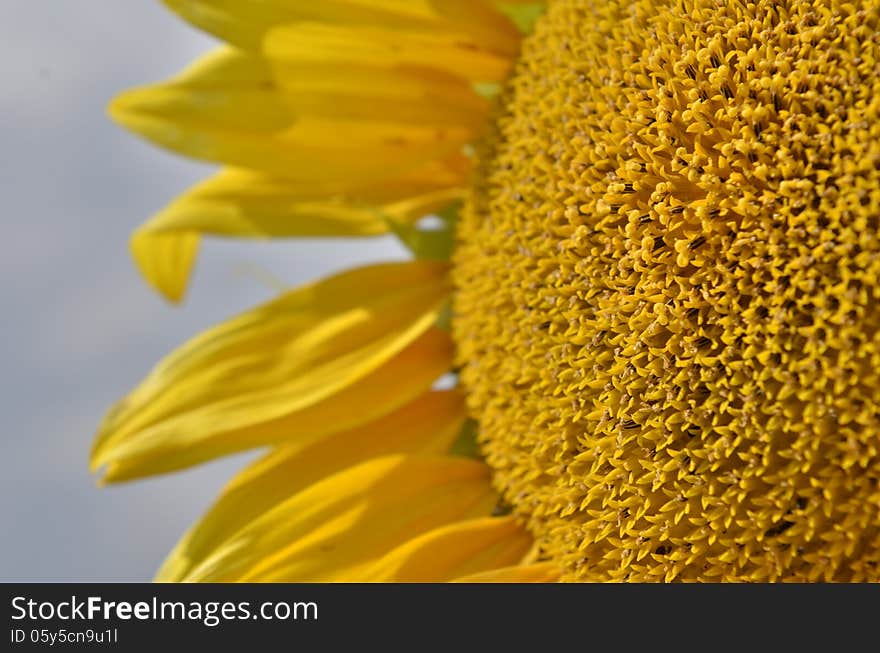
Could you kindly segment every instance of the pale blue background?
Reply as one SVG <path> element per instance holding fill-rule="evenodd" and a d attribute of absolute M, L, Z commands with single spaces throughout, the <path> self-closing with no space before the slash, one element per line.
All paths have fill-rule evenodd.
<path fill-rule="evenodd" d="M 140 221 L 212 169 L 158 151 L 120 130 L 105 117 L 105 102 L 119 89 L 172 75 L 212 43 L 176 19 L 158 0 L 3 0 L 0 4 L 0 184 L 3 250 L 0 256 L 0 303 L 2 315 L 0 394 L 0 581 L 110 581 L 149 580 L 163 555 L 248 455 L 179 474 L 98 490 L 86 466 L 92 433 L 104 410 L 142 377 L 161 355 L 206 326 L 273 295 L 254 267 L 292 285 L 356 263 L 403 255 L 391 240 L 286 242 L 269 244 L 207 241 L 188 300 L 182 308 L 170 308 L 143 285 L 127 255 L 127 235 Z"/>

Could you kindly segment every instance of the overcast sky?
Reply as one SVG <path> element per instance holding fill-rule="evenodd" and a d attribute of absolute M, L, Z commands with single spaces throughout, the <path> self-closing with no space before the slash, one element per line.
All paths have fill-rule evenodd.
<path fill-rule="evenodd" d="M 174 475 L 99 490 L 88 472 L 87 456 L 94 430 L 105 410 L 136 383 L 161 356 L 203 328 L 272 296 L 275 291 L 259 277 L 263 272 L 293 285 L 357 263 L 403 256 L 399 247 L 390 240 L 241 243 L 213 240 L 206 243 L 186 305 L 171 308 L 144 286 L 127 255 L 127 238 L 133 227 L 212 169 L 166 154 L 121 131 L 105 117 L 105 103 L 117 90 L 170 76 L 213 44 L 168 13 L 159 0 L 4 0 L 0 5 L 0 188 L 2 200 L 3 253 L 0 257 L 0 304 L 2 311 L 0 414 L 0 581 L 148 581 L 166 552 L 249 456 L 240 456 Z"/>

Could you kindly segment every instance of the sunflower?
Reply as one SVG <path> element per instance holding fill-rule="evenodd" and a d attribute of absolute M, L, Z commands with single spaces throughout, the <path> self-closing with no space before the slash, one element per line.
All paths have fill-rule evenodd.
<path fill-rule="evenodd" d="M 171 301 L 181 300 L 202 235 L 253 238 L 398 234 L 414 259 L 350 270 L 285 294 L 201 334 L 165 359 L 105 417 L 91 454 L 110 483 L 176 470 L 248 448 L 269 448 L 264 457 L 240 473 L 170 554 L 156 577 L 163 581 L 879 581 L 880 570 L 880 11 L 873 0 L 752 3 L 736 0 L 553 0 L 543 3 L 437 0 L 167 0 L 173 11 L 228 43 L 168 83 L 124 93 L 110 110 L 128 128 L 171 150 L 227 166 L 152 218 L 132 236 L 132 253 L 146 280 Z M 426 215 L 434 215 L 442 228 L 425 229 Z M 456 387 L 437 389 L 452 370 Z"/>

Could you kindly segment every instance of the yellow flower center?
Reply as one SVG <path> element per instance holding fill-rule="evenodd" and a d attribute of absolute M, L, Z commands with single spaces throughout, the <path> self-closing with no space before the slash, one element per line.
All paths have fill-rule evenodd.
<path fill-rule="evenodd" d="M 497 488 L 539 539 L 544 557 L 559 562 L 569 580 L 880 580 L 880 20 L 875 0 L 759 2 L 692 0 L 555 0 L 525 43 L 461 221 L 455 261 L 454 331 L 464 387 Z"/>

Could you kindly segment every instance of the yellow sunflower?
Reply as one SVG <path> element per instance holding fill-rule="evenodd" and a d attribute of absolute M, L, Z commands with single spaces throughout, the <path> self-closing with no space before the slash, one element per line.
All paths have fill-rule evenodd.
<path fill-rule="evenodd" d="M 247 448 L 269 447 L 266 456 L 240 473 L 165 560 L 158 581 L 467 581 L 880 580 L 880 10 L 874 0 L 791 0 L 769 4 L 730 0 L 551 0 L 546 3 L 476 0 L 166 0 L 179 15 L 228 43 L 167 83 L 126 92 L 111 105 L 112 116 L 135 132 L 179 153 L 227 165 L 151 219 L 132 237 L 133 256 L 148 282 L 172 301 L 181 300 L 202 234 L 235 237 L 368 236 L 394 232 L 412 249 L 414 260 L 353 269 L 293 291 L 203 333 L 163 360 L 103 421 L 91 455 L 109 483 L 175 470 Z M 453 370 L 458 387 L 440 391 L 436 381 Z M 426 230 L 419 219 L 438 215 L 444 228 Z"/>

